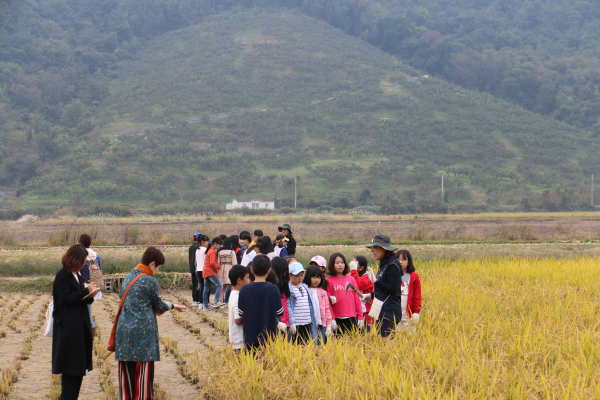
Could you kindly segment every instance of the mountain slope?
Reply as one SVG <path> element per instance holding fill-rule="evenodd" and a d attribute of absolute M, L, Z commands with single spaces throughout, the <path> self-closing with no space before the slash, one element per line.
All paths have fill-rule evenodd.
<path fill-rule="evenodd" d="M 522 0 L 508 1 L 486 0 L 401 0 L 358 3 L 350 0 L 302 0 L 294 3 L 307 14 L 321 19 L 394 55 L 410 65 L 468 88 L 475 88 L 515 102 L 527 109 L 543 115 L 550 115 L 557 119 L 600 135 L 600 82 L 598 71 L 600 52 L 598 35 L 600 4 L 596 1 L 576 1 L 558 0 L 536 1 Z"/>
<path fill-rule="evenodd" d="M 150 41 L 134 60 L 127 63 L 110 85 L 110 93 L 99 114 L 113 123 L 93 131 L 88 142 L 48 170 L 46 176 L 30 182 L 28 202 L 50 202 L 71 199 L 81 202 L 122 202 L 140 206 L 179 201 L 201 205 L 219 203 L 235 195 L 278 195 L 280 207 L 291 203 L 293 177 L 300 177 L 299 206 L 314 207 L 325 204 L 337 207 L 371 205 L 398 212 L 481 210 L 506 206 L 563 209 L 580 207 L 586 200 L 585 176 L 597 169 L 596 140 L 579 130 L 485 94 L 468 91 L 438 79 L 426 78 L 382 51 L 312 18 L 289 12 L 274 13 L 257 10 L 240 14 L 226 14 L 208 19 L 199 25 L 164 34 Z M 444 198 L 439 188 L 441 174 L 446 175 Z M 154 126 L 164 127 L 136 133 L 124 132 Z M 223 112 L 232 115 L 226 118 L 210 118 Z"/>

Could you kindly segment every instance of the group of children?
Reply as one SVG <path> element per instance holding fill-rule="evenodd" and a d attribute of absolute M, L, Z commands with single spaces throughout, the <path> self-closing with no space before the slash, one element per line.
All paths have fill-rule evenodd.
<path fill-rule="evenodd" d="M 262 230 L 255 230 L 252 237 L 248 231 L 243 231 L 238 235 L 227 236 L 220 235 L 212 239 L 201 233 L 195 233 L 194 238 L 194 243 L 189 249 L 189 258 L 190 272 L 192 276 L 192 292 L 193 304 L 207 310 L 224 307 L 230 301 L 231 287 L 235 282 L 230 280 L 229 273 L 235 265 L 247 266 L 259 255 L 265 255 L 271 260 L 277 257 L 294 256 L 296 247 L 296 242 L 289 224 L 284 224 L 273 242 L 269 236 L 264 236 Z M 214 304 L 209 303 L 210 295 L 213 285 L 215 289 Z"/>
<path fill-rule="evenodd" d="M 234 265 L 228 273 L 232 288 L 228 304 L 230 341 L 234 349 L 255 349 L 276 334 L 283 334 L 296 343 L 305 343 L 313 340 L 318 344 L 324 344 L 333 333 L 340 336 L 355 330 L 370 330 L 374 325 L 374 321 L 366 315 L 371 306 L 365 294 L 372 293 L 375 275 L 364 256 L 356 256 L 349 264 L 342 253 L 334 253 L 327 261 L 321 256 L 312 257 L 307 270 L 294 256 L 269 258 L 267 254 L 258 254 L 248 266 Z M 421 285 L 408 250 L 401 250 L 396 253 L 403 272 L 401 296 L 402 296 L 403 318 L 398 323 L 398 329 L 413 329 L 418 320 L 421 307 Z"/>

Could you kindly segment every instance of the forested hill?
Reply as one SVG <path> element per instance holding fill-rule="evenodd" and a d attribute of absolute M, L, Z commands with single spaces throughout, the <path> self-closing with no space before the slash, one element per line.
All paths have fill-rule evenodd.
<path fill-rule="evenodd" d="M 143 205 L 177 203 L 200 209 L 237 196 L 277 196 L 279 207 L 292 204 L 293 177 L 299 177 L 299 207 L 364 207 L 391 212 L 479 211 L 485 209 L 577 209 L 589 205 L 587 175 L 599 168 L 595 139 L 574 127 L 539 115 L 493 96 L 463 89 L 436 78 L 428 78 L 371 45 L 300 13 L 254 11 L 224 14 L 153 39 L 107 83 L 108 90 L 95 115 L 97 120 L 110 121 L 82 137 L 72 152 L 43 166 L 43 176 L 28 181 L 25 203 L 70 201 Z M 164 128 L 132 133 L 125 132 L 160 125 Z M 441 196 L 440 177 L 445 175 L 445 192 Z M 217 114 L 229 114 L 227 118 L 210 118 Z"/>
<path fill-rule="evenodd" d="M 430 212 L 529 209 L 563 210 L 589 207 L 589 175 L 600 170 L 596 136 L 585 131 L 527 111 L 517 105 L 434 78 L 422 77 L 434 62 L 415 64 L 420 59 L 388 47 L 426 38 L 423 22 L 410 4 L 390 9 L 385 3 L 331 11 L 331 3 L 319 8 L 306 1 L 301 11 L 268 12 L 256 7 L 244 12 L 222 12 L 234 5 L 217 1 L 214 12 L 208 1 L 62 1 L 0 2 L 0 184 L 10 207 L 102 203 L 149 207 L 177 203 L 179 211 L 208 209 L 234 196 L 277 196 L 279 206 L 291 205 L 293 177 L 299 176 L 299 207 L 364 207 L 391 212 Z M 425 70 L 417 71 L 388 54 L 396 54 Z M 144 134 L 123 132 L 164 125 Z M 440 188 L 441 174 L 446 177 L 443 197 Z M 445 37 L 443 41 L 463 41 L 459 36 Z M 304 16 L 308 14 L 327 20 L 329 24 Z M 341 26 L 350 36 L 330 25 Z M 229 117 L 211 119 L 222 113 Z"/>
<path fill-rule="evenodd" d="M 466 87 L 488 92 L 516 102 L 528 109 L 586 129 L 596 135 L 600 135 L 600 3 L 596 1 L 539 0 L 534 1 L 460 0 L 409 0 L 385 1 L 371 5 L 361 15 L 359 28 L 354 34 L 398 56 L 413 67 L 420 68 Z"/>

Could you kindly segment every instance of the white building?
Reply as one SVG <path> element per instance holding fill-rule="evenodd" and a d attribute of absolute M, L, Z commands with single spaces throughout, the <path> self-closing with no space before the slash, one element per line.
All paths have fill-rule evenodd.
<path fill-rule="evenodd" d="M 235 198 L 230 201 L 225 203 L 225 209 L 239 209 L 245 207 L 251 209 L 275 209 L 275 199 L 271 198 L 260 199 L 260 198 Z"/>

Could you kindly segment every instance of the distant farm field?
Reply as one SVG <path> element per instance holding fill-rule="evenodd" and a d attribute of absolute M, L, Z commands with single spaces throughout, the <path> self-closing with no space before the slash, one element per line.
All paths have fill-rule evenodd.
<path fill-rule="evenodd" d="M 190 243 L 194 232 L 202 232 L 212 238 L 220 234 L 233 235 L 245 230 L 252 232 L 258 228 L 273 239 L 278 233 L 278 229 L 284 222 L 291 223 L 295 237 L 300 245 L 352 245 L 364 243 L 377 233 L 387 233 L 395 243 L 416 244 L 448 244 L 482 242 L 497 243 L 582 241 L 587 242 L 600 240 L 600 213 L 546 213 L 542 214 L 513 214 L 503 219 L 499 214 L 451 216 L 397 216 L 352 215 L 343 216 L 321 215 L 265 216 L 177 216 L 126 218 L 103 217 L 99 218 L 23 219 L 12 222 L 0 221 L 0 247 L 46 247 L 65 246 L 71 244 L 80 233 L 86 232 L 92 236 L 94 246 L 133 245 L 184 245 Z"/>
<path fill-rule="evenodd" d="M 566 243 L 470 243 L 448 244 L 397 244 L 402 248 L 408 249 L 413 255 L 417 263 L 432 261 L 438 259 L 459 260 L 489 258 L 512 258 L 516 257 L 538 259 L 553 258 L 559 260 L 585 257 L 589 258 L 600 257 L 600 242 L 568 242 Z M 43 290 L 51 285 L 50 279 L 61 268 L 60 260 L 68 246 L 24 248 L 21 247 L 0 248 L 0 290 Z M 104 271 L 108 274 L 127 273 L 140 262 L 145 245 L 133 245 L 129 246 L 92 246 L 101 258 Z M 298 247 L 297 257 L 305 266 L 314 255 L 322 255 L 328 259 L 329 255 L 338 252 L 345 254 L 350 259 L 357 255 L 365 255 L 370 263 L 374 263 L 369 250 L 362 245 L 311 245 Z M 188 257 L 188 246 L 159 245 L 166 258 L 166 262 L 161 271 L 184 273 L 189 272 Z"/>

